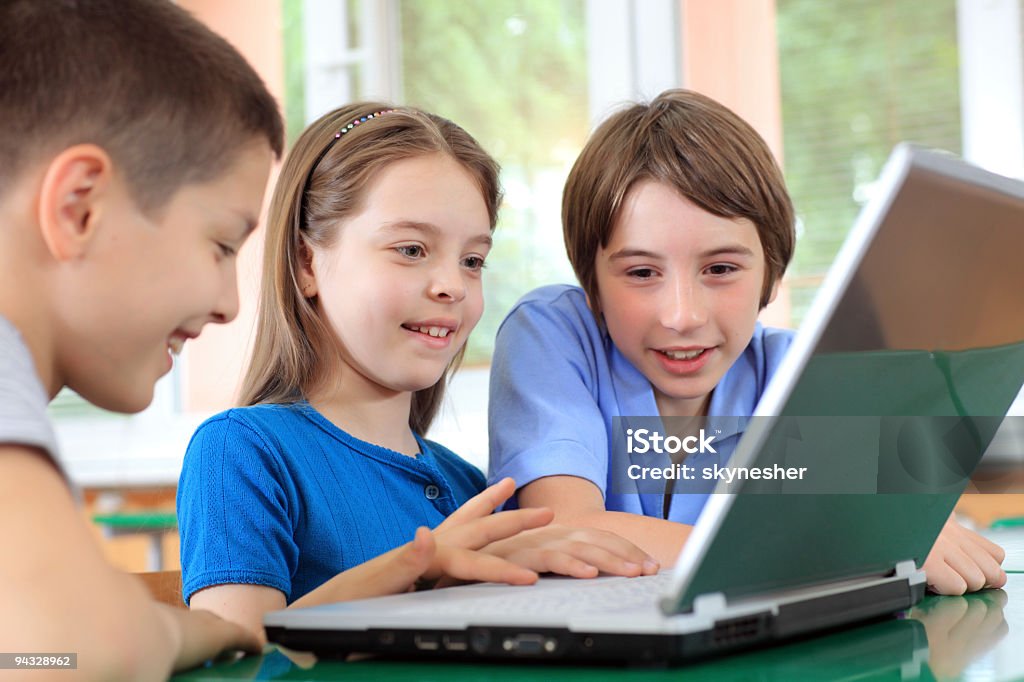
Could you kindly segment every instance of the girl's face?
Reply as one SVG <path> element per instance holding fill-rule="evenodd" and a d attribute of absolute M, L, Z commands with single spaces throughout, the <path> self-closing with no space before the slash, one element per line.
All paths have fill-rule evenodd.
<path fill-rule="evenodd" d="M 383 168 L 371 183 L 361 211 L 339 225 L 337 238 L 330 248 L 312 250 L 310 262 L 303 267 L 300 282 L 306 296 L 318 295 L 317 305 L 339 342 L 341 365 L 339 374 L 350 387 L 362 386 L 372 395 L 416 391 L 435 385 L 482 315 L 481 269 L 492 244 L 489 215 L 479 187 L 470 173 L 448 155 L 437 153 L 397 161 Z"/>

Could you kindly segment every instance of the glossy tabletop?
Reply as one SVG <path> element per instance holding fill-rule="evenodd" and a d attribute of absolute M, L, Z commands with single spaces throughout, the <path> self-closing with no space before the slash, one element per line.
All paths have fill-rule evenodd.
<path fill-rule="evenodd" d="M 595 666 L 541 665 L 526 662 L 470 663 L 372 660 L 315 662 L 296 656 L 297 662 L 271 647 L 266 655 L 219 663 L 177 676 L 176 680 L 419 680 L 423 681 L 557 679 L 566 682 L 577 680 L 792 680 L 796 679 L 847 680 L 1024 680 L 1024 529 L 990 531 L 989 535 L 1006 548 L 1007 587 L 962 597 L 928 597 L 917 606 L 897 617 L 780 645 L 679 667 L 653 668 Z"/>

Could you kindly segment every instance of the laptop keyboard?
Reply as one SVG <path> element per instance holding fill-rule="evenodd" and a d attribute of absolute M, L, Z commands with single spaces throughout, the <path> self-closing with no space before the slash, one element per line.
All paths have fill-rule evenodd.
<path fill-rule="evenodd" d="M 667 571 L 657 575 L 632 578 L 614 578 L 605 580 L 563 579 L 558 586 L 538 588 L 500 588 L 501 594 L 487 595 L 484 589 L 449 602 L 413 605 L 400 610 L 410 614 L 425 612 L 437 614 L 466 615 L 485 614 L 525 615 L 573 612 L 610 612 L 656 605 L 660 597 L 667 592 L 672 573 Z"/>

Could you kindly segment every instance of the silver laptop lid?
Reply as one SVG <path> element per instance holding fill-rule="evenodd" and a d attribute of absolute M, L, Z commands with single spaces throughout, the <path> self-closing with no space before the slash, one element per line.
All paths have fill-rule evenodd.
<path fill-rule="evenodd" d="M 730 598 L 862 575 L 882 575 L 909 558 L 921 564 L 996 428 L 1020 389 L 1024 372 L 1024 209 L 1024 184 L 986 172 L 944 154 L 902 145 L 895 149 L 879 180 L 877 191 L 860 215 L 728 466 L 732 467 L 807 466 L 809 481 L 744 482 L 739 488 L 720 485 L 710 499 L 677 564 L 668 611 L 687 611 L 698 595 L 719 592 Z"/>

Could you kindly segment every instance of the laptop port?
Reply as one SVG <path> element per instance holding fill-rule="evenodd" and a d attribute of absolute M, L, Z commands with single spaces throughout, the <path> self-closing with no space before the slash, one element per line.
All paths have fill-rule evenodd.
<path fill-rule="evenodd" d="M 481 655 L 485 655 L 487 653 L 491 643 L 491 637 L 489 633 L 486 629 L 473 628 L 469 630 L 470 640 L 470 644 L 474 652 Z"/>
<path fill-rule="evenodd" d="M 427 651 L 434 651 L 439 649 L 439 639 L 437 635 L 423 634 L 416 634 L 414 637 L 414 644 L 417 649 Z"/>
<path fill-rule="evenodd" d="M 752 616 L 738 618 L 716 622 L 712 635 L 712 642 L 717 645 L 730 645 L 757 638 L 761 635 L 765 619 L 763 613 Z"/>
<path fill-rule="evenodd" d="M 505 637 L 502 642 L 502 647 L 505 651 L 519 654 L 532 655 L 544 653 L 553 653 L 557 648 L 557 641 L 551 637 L 547 637 L 537 634 L 522 634 L 512 637 Z"/>
<path fill-rule="evenodd" d="M 452 651 L 467 651 L 469 646 L 467 637 L 464 635 L 449 635 L 445 634 L 442 638 L 443 647 L 447 650 Z"/>

